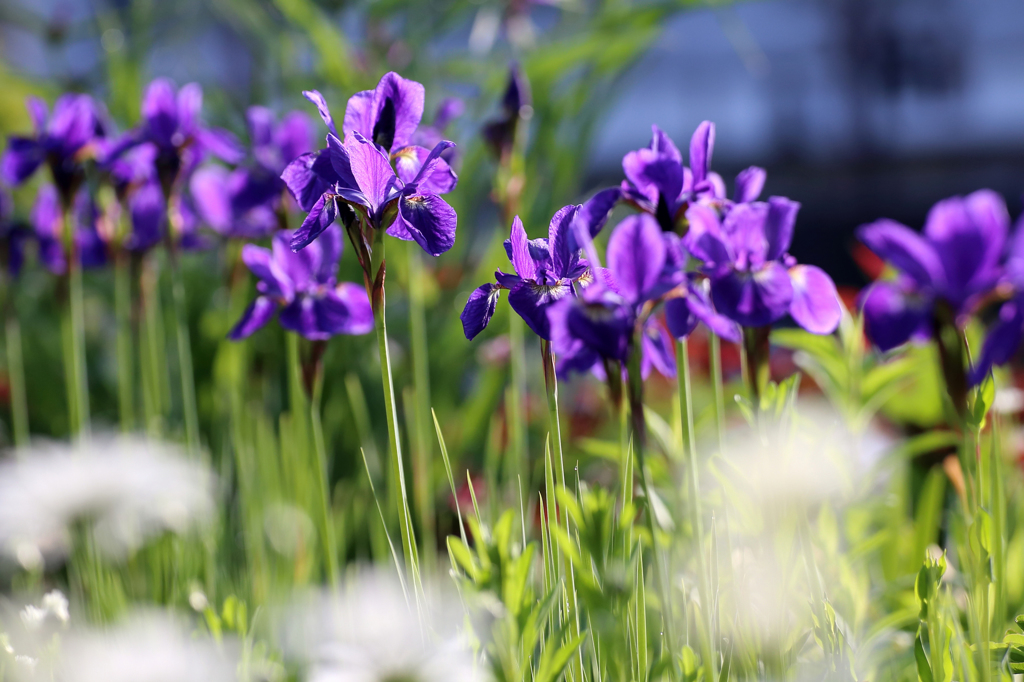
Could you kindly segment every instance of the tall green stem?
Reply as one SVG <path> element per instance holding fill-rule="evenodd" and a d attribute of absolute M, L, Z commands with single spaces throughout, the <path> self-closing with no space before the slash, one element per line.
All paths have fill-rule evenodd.
<path fill-rule="evenodd" d="M 641 340 L 637 332 L 627 365 L 629 403 L 633 430 L 632 448 L 639 473 L 646 507 L 644 515 L 651 538 L 652 548 L 662 603 L 662 613 L 669 650 L 675 652 L 674 619 L 672 609 L 671 590 L 668 577 L 669 571 L 661 551 L 656 526 L 653 492 L 649 482 L 649 473 L 646 465 L 645 438 L 646 431 L 643 398 L 643 381 L 641 367 Z"/>
<path fill-rule="evenodd" d="M 720 452 L 724 445 L 725 421 L 725 407 L 721 347 L 721 341 L 717 334 L 709 332 L 710 340 L 710 346 L 709 350 L 711 375 L 715 404 L 717 433 Z"/>
<path fill-rule="evenodd" d="M 131 286 L 128 254 L 120 250 L 115 257 L 114 268 L 115 288 L 116 346 L 118 373 L 119 412 L 121 431 L 127 433 L 133 431 L 135 426 L 134 403 L 134 383 L 131 320 Z"/>
<path fill-rule="evenodd" d="M 160 302 L 158 261 L 150 255 L 142 259 L 140 271 L 140 304 L 141 308 L 140 345 L 142 352 L 141 372 L 144 414 L 146 431 L 152 437 L 160 437 L 163 432 L 166 407 L 169 403 L 169 389 L 164 340 L 162 307 Z"/>
<path fill-rule="evenodd" d="M 29 427 L 20 323 L 17 314 L 14 297 L 13 277 L 5 280 L 4 300 L 5 340 L 8 378 L 10 387 L 10 397 L 13 440 L 16 446 L 27 445 L 29 437 Z"/>
<path fill-rule="evenodd" d="M 429 355 L 424 295 L 425 291 L 425 278 L 419 246 L 411 242 L 406 244 L 408 257 L 411 353 L 413 370 L 414 408 L 414 496 L 425 548 L 429 548 L 426 552 L 425 560 L 430 568 L 436 556 L 433 550 L 436 544 L 433 491 L 434 487 L 431 473 L 432 447 L 431 392 L 429 370 Z"/>
<path fill-rule="evenodd" d="M 189 451 L 194 455 L 199 453 L 200 441 L 190 337 L 187 314 L 187 302 L 183 278 L 177 258 L 171 255 L 172 296 L 175 316 L 177 349 L 186 440 Z"/>
<path fill-rule="evenodd" d="M 84 299 L 83 294 L 82 269 L 74 238 L 74 230 L 70 209 L 65 206 L 62 211 L 64 244 L 67 257 L 68 306 L 67 311 L 65 357 L 65 371 L 68 385 L 69 411 L 69 425 L 72 435 L 87 437 L 89 430 L 89 401 L 85 345 Z"/>
<path fill-rule="evenodd" d="M 521 481 L 526 489 L 530 489 L 528 445 L 528 435 L 525 416 L 526 411 L 525 400 L 527 392 L 527 372 L 525 354 L 525 324 L 520 316 L 513 314 L 509 316 L 510 366 L 511 379 L 508 391 L 507 411 L 509 420 L 510 444 L 510 460 L 506 471 L 510 481 Z"/>
<path fill-rule="evenodd" d="M 686 422 L 686 443 L 688 470 L 689 503 L 687 506 L 696 540 L 697 549 L 696 553 L 699 577 L 698 584 L 700 600 L 700 610 L 704 635 L 701 640 L 702 656 L 709 667 L 711 680 L 718 679 L 718 661 L 714 654 L 713 621 L 709 575 L 705 551 L 705 538 L 699 479 L 699 472 L 692 393 L 692 381 L 688 350 L 688 341 L 684 339 L 677 343 L 677 366 L 681 368 L 682 381 L 678 383 L 679 399 Z M 712 356 L 719 348 L 717 343 L 712 346 Z"/>
<path fill-rule="evenodd" d="M 414 584 L 419 584 L 419 561 L 407 494 L 391 365 L 385 316 L 385 254 L 384 229 L 372 229 L 373 241 L 371 268 L 372 277 L 371 301 L 378 344 L 389 438 L 389 447 L 392 463 L 392 473 L 397 481 L 400 494 L 398 508 L 405 561 L 414 578 Z"/>
<path fill-rule="evenodd" d="M 315 469 L 320 500 L 322 534 L 326 559 L 326 569 L 330 584 L 336 588 L 339 578 L 337 543 L 332 508 L 327 454 L 321 418 L 321 403 L 323 384 L 323 365 L 318 357 L 314 357 L 312 394 L 310 404 L 310 412 L 313 440 L 316 457 Z"/>

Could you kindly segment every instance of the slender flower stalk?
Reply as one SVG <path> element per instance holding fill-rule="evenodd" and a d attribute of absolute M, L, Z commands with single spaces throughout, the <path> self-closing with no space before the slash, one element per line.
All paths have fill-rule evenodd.
<path fill-rule="evenodd" d="M 131 279 L 129 253 L 120 249 L 114 258 L 114 300 L 116 324 L 116 349 L 118 373 L 118 392 L 120 425 L 122 432 L 131 433 L 135 427 L 134 374 L 134 361 L 132 343 L 131 314 Z"/>
<path fill-rule="evenodd" d="M 84 309 L 82 273 L 81 261 L 78 257 L 70 207 L 64 206 L 62 215 L 64 228 L 63 235 L 67 257 L 68 308 L 66 314 L 68 335 L 65 362 L 65 374 L 68 385 L 69 411 L 69 423 L 71 434 L 88 438 L 89 428 L 89 400 L 85 350 Z"/>
<path fill-rule="evenodd" d="M 172 294 L 176 331 L 176 340 L 186 441 L 188 449 L 193 456 L 197 456 L 201 447 L 190 336 L 187 313 L 187 301 L 184 281 L 176 247 L 168 229 L 167 247 L 170 266 Z M 168 215 L 168 225 L 172 224 Z"/>
<path fill-rule="evenodd" d="M 20 324 L 17 315 L 14 311 L 13 292 L 8 285 L 6 302 L 5 333 L 8 378 L 10 383 L 10 398 L 13 436 L 15 445 L 20 447 L 28 444 L 29 434 L 29 422 L 22 350 L 22 338 Z"/>
<path fill-rule="evenodd" d="M 677 366 L 681 367 L 682 380 L 677 382 L 681 411 L 685 418 L 686 442 L 679 445 L 685 450 L 688 464 L 688 487 L 687 506 L 696 540 L 696 551 L 702 635 L 701 639 L 702 657 L 710 667 L 710 679 L 718 679 L 718 660 L 714 651 L 712 600 L 707 562 L 705 554 L 705 537 L 699 480 L 691 373 L 688 350 L 688 340 L 685 338 L 677 342 Z M 719 427 L 719 438 L 723 436 Z M 716 341 L 717 336 L 712 335 Z"/>
<path fill-rule="evenodd" d="M 709 358 L 710 370 L 715 406 L 716 424 L 719 450 L 723 450 L 725 435 L 725 413 L 724 384 L 722 367 L 721 338 L 712 331 L 709 335 Z"/>

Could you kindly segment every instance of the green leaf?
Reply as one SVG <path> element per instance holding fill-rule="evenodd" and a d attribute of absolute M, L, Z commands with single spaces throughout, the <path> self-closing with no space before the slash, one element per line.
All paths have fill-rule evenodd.
<path fill-rule="evenodd" d="M 925 652 L 920 629 L 919 628 L 915 641 L 914 652 L 917 665 L 918 675 L 920 682 L 934 682 L 932 672 Z"/>
<path fill-rule="evenodd" d="M 588 633 L 584 632 L 570 640 L 562 646 L 557 648 L 553 644 L 562 637 L 550 640 L 551 644 L 543 652 L 536 677 L 534 678 L 535 682 L 554 682 L 563 671 L 569 660 L 585 639 Z"/>

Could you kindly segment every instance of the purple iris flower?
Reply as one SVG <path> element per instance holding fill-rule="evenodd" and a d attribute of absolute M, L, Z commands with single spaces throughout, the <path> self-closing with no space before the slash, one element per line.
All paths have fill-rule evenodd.
<path fill-rule="evenodd" d="M 653 367 L 668 378 L 676 375 L 672 337 L 653 313 L 653 306 L 669 286 L 662 276 L 669 255 L 665 240 L 657 223 L 647 215 L 629 216 L 617 226 L 608 243 L 608 269 L 598 268 L 594 284 L 577 297 L 560 300 L 547 310 L 552 334 L 552 349 L 556 358 L 556 370 L 562 378 L 573 372 L 596 371 L 599 375 L 604 372 L 603 361 L 608 360 L 625 364 L 634 348 L 637 323 L 641 325 L 640 335 L 641 373 L 645 378 Z"/>
<path fill-rule="evenodd" d="M 35 97 L 28 98 L 27 106 L 34 124 L 34 136 L 11 136 L 0 163 L 0 176 L 9 185 L 21 185 L 44 163 L 50 167 L 53 180 L 65 205 L 70 205 L 72 198 L 84 179 L 83 159 L 88 156 L 91 144 L 106 134 L 106 125 L 95 101 L 89 95 L 67 94 L 57 99 L 51 116 L 46 103 Z"/>
<path fill-rule="evenodd" d="M 208 153 L 228 163 L 239 163 L 244 157 L 244 151 L 234 136 L 226 130 L 206 127 L 200 119 L 203 96 L 201 87 L 195 83 L 188 83 L 178 91 L 169 79 L 159 78 L 151 82 L 144 95 L 141 107 L 142 123 L 137 130 L 127 133 L 110 152 L 111 157 L 116 157 L 133 146 L 147 142 L 152 143 L 157 151 L 155 163 L 158 178 L 165 195 L 169 194 L 177 179 L 190 173 Z"/>
<path fill-rule="evenodd" d="M 496 282 L 482 285 L 472 292 L 461 316 L 465 337 L 471 340 L 485 328 L 493 315 L 501 290 L 509 289 L 509 303 L 535 333 L 543 339 L 551 340 L 547 309 L 553 303 L 562 298 L 575 295 L 575 285 L 585 288 L 594 280 L 588 261 L 583 258 L 576 238 L 577 220 L 593 236 L 604 226 L 608 212 L 594 211 L 593 204 L 604 201 L 601 192 L 584 205 L 570 205 L 559 209 L 551 219 L 547 238 L 529 239 L 522 223 L 517 215 L 513 220 L 510 237 L 504 243 L 506 253 L 516 274 L 507 274 L 499 270 L 495 272 Z"/>
<path fill-rule="evenodd" d="M 718 174 L 709 170 L 715 140 L 715 125 L 708 120 L 698 126 L 691 139 L 689 151 L 690 167 L 683 166 L 681 153 L 668 136 L 656 126 L 652 126 L 652 140 L 648 147 L 628 153 L 623 159 L 623 168 L 626 178 L 622 185 L 623 198 L 640 210 L 655 216 L 664 231 L 674 231 L 690 203 L 701 202 L 716 205 L 728 204 L 724 182 Z M 766 176 L 765 171 L 758 167 L 751 167 L 737 174 L 734 203 L 745 203 L 755 200 L 762 191 Z"/>
<path fill-rule="evenodd" d="M 53 185 L 44 185 L 39 190 L 31 214 L 31 219 L 35 232 L 40 262 L 54 275 L 66 274 L 67 260 L 63 239 L 63 220 L 59 193 Z M 107 263 L 107 245 L 110 235 L 102 234 L 99 228 L 101 212 L 86 192 L 80 191 L 75 198 L 70 217 L 74 225 L 75 245 L 82 267 L 87 269 L 101 267 Z"/>
<path fill-rule="evenodd" d="M 940 201 L 930 211 L 922 234 L 892 220 L 885 219 L 860 227 L 857 237 L 874 252 L 899 270 L 895 280 L 875 283 L 861 296 L 866 334 L 880 350 L 887 351 L 909 340 L 931 335 L 937 316 L 962 329 L 969 316 L 998 283 L 1003 273 L 1000 263 L 1009 230 L 1009 216 L 1003 199 L 992 190 L 981 190 L 964 197 L 954 197 Z M 1000 351 L 1010 344 L 999 340 L 1005 334 L 997 329 L 997 336 L 988 344 L 979 368 L 983 367 L 982 377 L 992 363 L 1009 356 Z M 1004 309 L 1003 313 L 1013 318 L 1013 306 Z"/>
<path fill-rule="evenodd" d="M 332 226 L 323 232 L 321 239 L 300 252 L 292 252 L 289 246 L 292 235 L 287 231 L 278 232 L 273 238 L 272 250 L 249 244 L 243 247 L 242 259 L 258 279 L 257 288 L 258 295 L 229 334 L 232 341 L 246 338 L 265 325 L 280 308 L 280 325 L 311 340 L 325 340 L 336 334 L 364 334 L 373 330 L 373 317 L 369 299 L 363 286 L 347 282 L 337 283 L 336 273 L 343 247 L 343 236 L 340 227 Z"/>
<path fill-rule="evenodd" d="M 119 201 L 129 213 L 131 228 L 122 245 L 130 251 L 143 252 L 158 244 L 162 237 L 166 217 L 165 200 L 156 173 L 155 163 L 158 151 L 153 143 L 141 143 L 115 157 L 108 154 L 104 164 Z"/>
<path fill-rule="evenodd" d="M 299 250 L 315 240 L 322 231 L 340 217 L 350 222 L 355 211 L 374 229 L 387 229 L 387 234 L 401 239 L 415 241 L 429 254 L 437 256 L 451 248 L 454 243 L 457 219 L 455 211 L 439 196 L 454 189 L 458 179 L 442 155 L 453 143 L 441 140 L 431 151 L 412 143 L 422 116 L 424 104 L 424 88 L 420 84 L 388 72 L 375 89 L 358 93 L 349 99 L 343 126 L 344 143 L 338 136 L 334 121 L 320 92 L 312 91 L 304 93 L 316 106 L 330 132 L 327 137 L 328 148 L 300 156 L 285 169 L 282 178 L 302 209 L 310 213 L 295 234 L 291 248 Z"/>
<path fill-rule="evenodd" d="M 770 325 L 788 313 L 801 327 L 815 334 L 830 334 L 838 326 L 842 313 L 835 285 L 827 274 L 816 266 L 799 265 L 788 252 L 800 204 L 783 197 L 771 197 L 768 202 L 739 203 L 728 207 L 723 219 L 713 207 L 700 203 L 691 204 L 686 213 L 689 226 L 685 241 L 690 253 L 703 261 L 703 270 L 710 280 L 711 298 L 717 311 L 744 327 L 761 327 Z"/>

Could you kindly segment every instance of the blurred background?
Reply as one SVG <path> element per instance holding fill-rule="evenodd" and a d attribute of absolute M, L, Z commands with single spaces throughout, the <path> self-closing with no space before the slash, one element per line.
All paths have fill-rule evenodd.
<path fill-rule="evenodd" d="M 698 122 L 709 118 L 718 124 L 716 167 L 726 178 L 751 163 L 771 168 L 766 192 L 788 195 L 804 203 L 798 230 L 817 238 L 796 239 L 796 256 L 827 268 L 841 285 L 863 282 L 849 254 L 854 227 L 885 214 L 917 227 L 936 199 L 988 186 L 1004 194 L 1014 215 L 1019 212 L 1024 175 L 1024 5 L 1018 0 L 778 0 L 728 3 L 594 2 L 587 0 L 433 1 L 181 0 L 177 2 L 81 0 L 6 0 L 0 7 L 0 130 L 21 129 L 28 122 L 21 101 L 26 90 L 82 89 L 105 97 L 115 117 L 132 123 L 142 86 L 157 74 L 206 85 L 208 117 L 241 131 L 245 105 L 258 101 L 282 107 L 301 106 L 299 90 L 328 83 L 338 88 L 329 99 L 340 107 L 348 93 L 390 68 L 428 83 L 428 96 L 494 94 L 506 61 L 525 58 L 531 76 L 554 79 L 540 95 L 575 104 L 547 153 L 571 149 L 573 169 L 561 169 L 560 197 L 540 204 L 564 204 L 576 193 L 618 181 L 622 154 L 647 143 L 652 122 L 664 128 L 682 147 Z M 465 145 L 488 110 L 472 105 L 451 136 Z M 610 40 L 588 44 L 596 31 Z"/>

